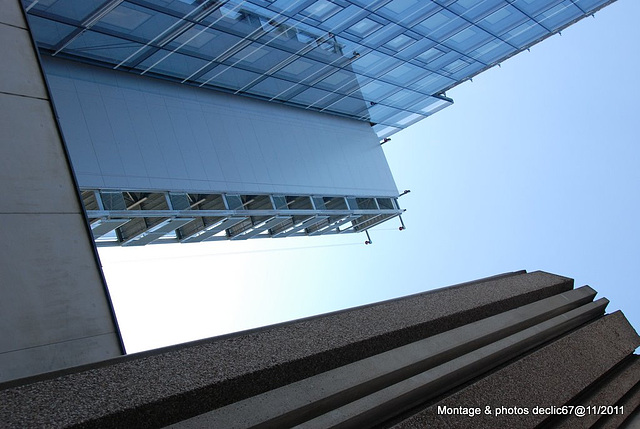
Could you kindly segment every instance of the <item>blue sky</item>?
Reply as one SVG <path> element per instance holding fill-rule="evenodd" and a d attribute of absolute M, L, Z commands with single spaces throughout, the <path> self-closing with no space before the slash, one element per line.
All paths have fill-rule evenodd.
<path fill-rule="evenodd" d="M 636 329 L 640 324 L 640 296 L 636 286 L 640 255 L 640 140 L 636 120 L 640 86 L 637 80 L 640 2 L 620 0 L 605 9 L 511 59 L 446 93 L 456 104 L 397 134 L 384 148 L 399 190 L 412 190 L 399 200 L 407 211 L 403 218 L 408 229 L 400 233 L 397 221 L 386 222 L 372 231 L 373 246 L 364 246 L 364 235 L 282 239 L 101 249 L 100 254 L 127 349 L 132 352 L 198 339 L 410 294 L 514 270 L 543 270 L 575 278 L 577 286 L 588 284 L 612 301 L 607 311 L 622 309 Z"/>

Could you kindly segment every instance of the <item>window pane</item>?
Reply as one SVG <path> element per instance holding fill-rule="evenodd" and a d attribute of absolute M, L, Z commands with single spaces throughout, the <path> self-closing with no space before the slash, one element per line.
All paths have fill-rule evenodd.
<path fill-rule="evenodd" d="M 80 22 L 89 16 L 101 6 L 104 2 L 104 0 L 86 0 L 79 2 L 73 2 L 62 0 L 58 0 L 56 1 L 42 1 L 36 2 L 33 6 L 33 10 L 44 11 L 50 14 L 67 17 Z M 29 6 L 34 2 L 31 0 L 24 6 Z"/>
<path fill-rule="evenodd" d="M 541 25 L 552 31 L 558 29 L 568 22 L 582 15 L 582 11 L 570 1 L 564 1 L 564 2 L 552 8 L 547 10 L 536 17 L 536 18 Z"/>
<path fill-rule="evenodd" d="M 139 67 L 152 73 L 158 73 L 182 79 L 188 78 L 203 67 L 207 65 L 208 61 L 185 55 L 165 50 L 160 50 L 141 63 Z"/>
<path fill-rule="evenodd" d="M 508 5 L 500 9 L 499 9 L 478 22 L 479 26 L 484 28 L 490 32 L 499 35 L 512 28 L 528 20 L 528 17 L 513 6 Z"/>
<path fill-rule="evenodd" d="M 139 43 L 132 42 L 98 33 L 93 31 L 85 31 L 68 46 L 65 51 L 96 60 L 112 64 L 120 62 L 137 52 L 143 45 Z"/>
<path fill-rule="evenodd" d="M 314 88 L 309 88 L 289 100 L 291 101 L 306 106 L 310 106 L 316 109 L 321 109 L 327 107 L 341 98 L 340 95 Z"/>
<path fill-rule="evenodd" d="M 63 24 L 51 20 L 47 20 L 33 15 L 28 15 L 29 21 L 34 37 L 37 41 L 39 46 L 46 47 L 54 47 L 65 37 L 72 33 L 77 28 L 75 27 Z"/>

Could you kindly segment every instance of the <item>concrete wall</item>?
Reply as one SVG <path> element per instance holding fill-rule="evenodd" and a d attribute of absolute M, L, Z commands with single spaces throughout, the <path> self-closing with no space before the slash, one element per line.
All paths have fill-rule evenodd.
<path fill-rule="evenodd" d="M 122 354 L 119 339 L 98 260 L 90 237 L 39 64 L 18 0 L 5 0 L 0 3 L 0 121 L 2 133 L 0 149 L 0 302 L 0 381 L 8 380 L 100 360 Z"/>
<path fill-rule="evenodd" d="M 202 89 L 156 79 L 49 58 L 43 60 L 72 161 L 80 186 L 86 188 L 110 188 L 140 190 L 174 190 L 196 192 L 274 193 L 379 196 L 397 196 L 397 190 L 378 138 L 367 123 Z"/>
<path fill-rule="evenodd" d="M 633 351 L 640 343 L 640 338 L 620 312 L 602 316 L 609 300 L 595 297 L 597 292 L 588 286 L 572 289 L 572 279 L 543 272 L 516 272 L 397 299 L 257 329 L 141 353 L 19 382 L 0 384 L 0 421 L 5 428 L 43 427 L 171 428 L 379 428 L 554 428 L 619 427 L 623 420 L 629 420 L 640 403 L 640 363 Z M 589 412 L 583 417 L 539 414 L 497 413 L 499 407 L 560 407 L 564 405 L 624 406 L 624 413 L 605 415 Z M 438 411 L 438 406 L 480 408 L 480 415 L 472 416 Z M 490 406 L 491 414 L 483 413 Z"/>

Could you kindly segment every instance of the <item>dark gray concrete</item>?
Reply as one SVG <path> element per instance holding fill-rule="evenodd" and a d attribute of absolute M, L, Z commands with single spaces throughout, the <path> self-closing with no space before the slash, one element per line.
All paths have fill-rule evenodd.
<path fill-rule="evenodd" d="M 0 98 L 0 129 L 3 133 L 0 148 L 0 234 L 2 241 L 0 248 L 0 327 L 0 382 L 114 357 L 123 354 L 99 264 L 70 168 L 36 52 L 18 0 L 3 0 L 0 4 Z"/>
<path fill-rule="evenodd" d="M 619 311 L 595 321 L 565 336 L 498 370 L 395 425 L 393 429 L 424 428 L 487 428 L 506 427 L 532 428 L 544 421 L 547 416 L 531 413 L 524 415 L 486 415 L 482 413 L 476 416 L 438 414 L 438 406 L 461 407 L 479 407 L 483 412 L 488 405 L 493 410 L 500 407 L 512 408 L 517 407 L 533 410 L 536 406 L 547 407 L 564 405 L 640 346 L 640 338 Z"/>
<path fill-rule="evenodd" d="M 623 362 L 604 378 L 588 388 L 587 392 L 575 398 L 571 401 L 572 405 L 594 406 L 596 407 L 604 405 L 607 406 L 618 404 L 622 398 L 640 382 L 640 358 L 634 355 Z M 572 429 L 579 429 L 592 426 L 601 419 L 606 421 L 606 415 L 598 414 L 587 414 L 583 417 L 568 416 L 563 418 L 550 418 L 545 421 L 545 428 Z M 627 408 L 626 417 L 633 411 Z"/>
<path fill-rule="evenodd" d="M 623 397 L 616 405 L 624 407 L 625 412 L 618 414 L 610 414 L 602 417 L 600 421 L 598 421 L 598 429 L 616 429 L 620 427 L 627 429 L 636 429 L 640 428 L 640 385 L 636 383 L 636 386 Z"/>
<path fill-rule="evenodd" d="M 122 358 L 91 367 L 77 369 L 67 374 L 33 380 L 29 383 L 0 385 L 0 420 L 8 427 L 38 426 L 54 421 L 60 426 L 92 422 L 92 426 L 115 427 L 154 427 L 179 421 L 334 368 L 551 296 L 570 290 L 572 286 L 572 279 L 541 272 L 499 277 L 432 291 L 404 298 L 247 332 Z"/>
<path fill-rule="evenodd" d="M 500 363 L 500 356 L 511 356 L 522 353 L 522 348 L 516 345 L 535 335 L 537 344 L 559 334 L 555 331 L 561 323 L 564 331 L 583 323 L 585 316 L 589 319 L 602 315 L 608 302 L 604 299 L 591 303 L 596 293 L 590 287 L 583 287 L 456 328 L 395 349 L 352 363 L 247 399 L 176 424 L 176 428 L 222 427 L 232 429 L 249 428 L 258 425 L 275 428 L 292 426 L 316 418 L 300 427 L 323 427 L 358 418 L 358 427 L 363 427 L 365 419 L 375 423 L 382 417 L 389 418 L 393 413 L 402 411 L 397 405 L 388 405 L 401 395 L 405 403 L 407 396 L 414 393 L 421 401 L 426 393 L 436 396 L 436 383 L 449 389 L 475 375 L 471 367 L 477 368 L 481 373 Z M 492 352 L 479 350 L 488 346 L 492 348 Z M 403 393 L 398 395 L 399 386 L 404 384 Z M 511 339 L 512 335 L 518 335 L 518 339 Z"/>
<path fill-rule="evenodd" d="M 408 410 L 490 371 L 509 360 L 522 355 L 532 348 L 536 347 L 603 314 L 604 308 L 608 302 L 605 298 L 562 314 L 459 356 L 454 356 L 439 365 L 353 401 L 348 404 L 299 425 L 299 429 L 318 429 L 330 427 L 350 428 L 357 429 L 374 427 L 380 422 L 387 421 Z M 476 324 L 470 324 L 467 328 L 474 329 Z"/>

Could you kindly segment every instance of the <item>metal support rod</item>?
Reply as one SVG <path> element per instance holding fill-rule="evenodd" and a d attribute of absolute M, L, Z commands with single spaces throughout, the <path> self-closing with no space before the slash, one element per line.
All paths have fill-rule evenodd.
<path fill-rule="evenodd" d="M 147 197 L 146 196 L 141 199 L 135 202 L 129 206 L 128 205 L 127 210 L 130 210 L 136 207 L 144 202 L 149 198 Z"/>

